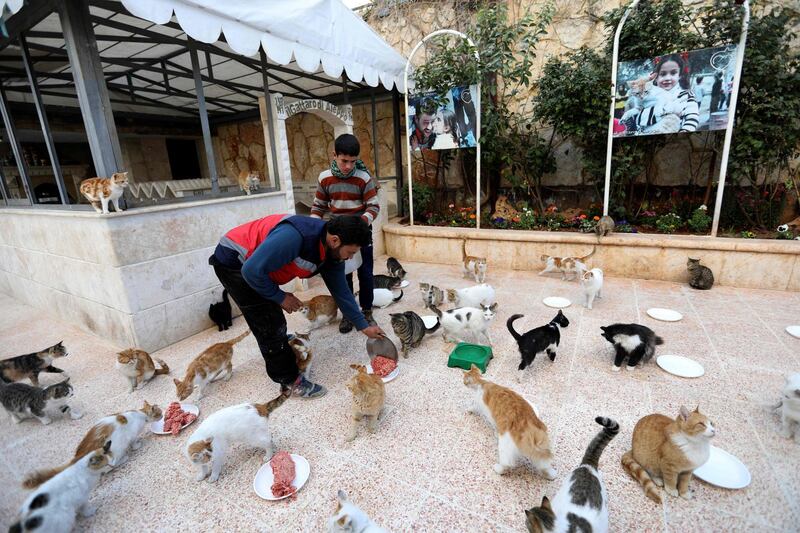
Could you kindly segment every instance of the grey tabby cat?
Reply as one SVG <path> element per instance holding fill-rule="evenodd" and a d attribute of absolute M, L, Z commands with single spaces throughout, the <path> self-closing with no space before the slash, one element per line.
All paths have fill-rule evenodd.
<path fill-rule="evenodd" d="M 401 282 L 402 284 L 402 279 L 398 277 L 383 275 L 379 274 L 373 276 L 374 289 L 383 288 L 391 290 L 400 288 Z"/>
<path fill-rule="evenodd" d="M 38 377 L 40 372 L 57 373 L 61 373 L 64 371 L 51 365 L 53 360 L 58 358 L 67 356 L 68 352 L 64 346 L 62 341 L 41 351 L 18 356 L 6 360 L 0 361 L 0 378 L 10 382 L 19 381 L 28 378 L 34 386 L 39 386 Z"/>
<path fill-rule="evenodd" d="M 615 227 L 615 223 L 612 217 L 605 215 L 599 221 L 595 227 L 595 233 L 597 234 L 598 238 L 602 236 L 606 236 L 610 233 L 613 233 Z"/>
<path fill-rule="evenodd" d="M 52 421 L 48 414 L 61 413 L 69 413 L 73 420 L 81 418 L 82 414 L 70 408 L 66 401 L 73 396 L 73 388 L 69 383 L 69 379 L 42 389 L 21 383 L 8 383 L 0 379 L 0 402 L 9 413 L 12 419 L 17 423 L 26 418 L 36 417 L 44 426 Z"/>
<path fill-rule="evenodd" d="M 406 274 L 407 274 L 400 263 L 397 259 L 393 257 L 389 257 L 387 260 L 387 269 L 390 275 L 396 277 L 400 278 L 401 280 L 405 278 Z"/>
<path fill-rule="evenodd" d="M 394 313 L 390 314 L 392 327 L 402 344 L 402 354 L 404 358 L 408 358 L 408 352 L 409 348 L 414 348 L 418 346 L 426 333 L 433 333 L 440 327 L 439 320 L 434 327 L 427 329 L 421 317 L 412 311 L 407 311 L 403 313 Z"/>
<path fill-rule="evenodd" d="M 424 305 L 426 308 L 437 307 L 441 305 L 445 300 L 445 294 L 443 290 L 435 286 L 428 283 L 420 282 L 419 286 Z"/>
<path fill-rule="evenodd" d="M 687 264 L 687 268 L 690 277 L 689 282 L 690 287 L 701 290 L 707 290 L 711 289 L 714 283 L 714 278 L 713 273 L 710 268 L 700 265 L 700 259 L 696 259 L 688 258 Z"/>

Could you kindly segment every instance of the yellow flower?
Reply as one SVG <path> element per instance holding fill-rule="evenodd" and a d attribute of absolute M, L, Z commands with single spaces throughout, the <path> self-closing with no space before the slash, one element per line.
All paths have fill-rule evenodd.
<path fill-rule="evenodd" d="M 473 213 L 474 214 L 470 214 L 469 217 L 471 219 L 475 219 L 476 217 L 477 216 Z"/>

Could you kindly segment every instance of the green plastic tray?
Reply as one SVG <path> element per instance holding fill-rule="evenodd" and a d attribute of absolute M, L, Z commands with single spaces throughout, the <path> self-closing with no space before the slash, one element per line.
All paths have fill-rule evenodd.
<path fill-rule="evenodd" d="M 484 373 L 489 362 L 493 357 L 491 347 L 487 346 L 461 342 L 457 345 L 450 354 L 448 361 L 448 367 L 457 367 L 468 371 L 473 363 Z"/>

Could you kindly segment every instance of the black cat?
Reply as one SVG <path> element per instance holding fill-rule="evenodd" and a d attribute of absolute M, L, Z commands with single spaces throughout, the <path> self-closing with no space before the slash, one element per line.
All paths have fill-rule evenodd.
<path fill-rule="evenodd" d="M 612 370 L 619 371 L 625 358 L 628 358 L 627 370 L 633 370 L 639 362 L 646 362 L 652 358 L 655 352 L 655 346 L 663 344 L 663 339 L 655 334 L 653 330 L 645 326 L 637 324 L 618 324 L 606 326 L 601 326 L 601 336 L 614 345 L 616 353 Z"/>
<path fill-rule="evenodd" d="M 387 260 L 387 269 L 390 275 L 394 277 L 400 278 L 401 280 L 405 278 L 406 272 L 401 265 L 397 259 L 393 257 L 389 257 Z"/>
<path fill-rule="evenodd" d="M 220 331 L 226 330 L 232 326 L 232 310 L 231 305 L 228 299 L 228 295 L 227 290 L 223 290 L 223 301 L 211 304 L 210 305 L 208 313 L 210 318 L 218 327 Z"/>
<path fill-rule="evenodd" d="M 521 335 L 513 329 L 513 322 L 525 315 L 518 314 L 512 315 L 507 321 L 507 327 L 509 331 L 516 340 L 519 348 L 522 359 L 518 367 L 521 371 L 532 364 L 536 356 L 541 353 L 547 353 L 551 361 L 554 361 L 556 356 L 556 348 L 560 342 L 560 329 L 565 328 L 569 325 L 569 321 L 563 313 L 559 311 L 552 321 L 546 325 L 531 330 Z"/>
<path fill-rule="evenodd" d="M 391 276 L 379 274 L 373 276 L 374 288 L 383 288 L 387 289 L 392 290 L 400 288 L 402 283 L 402 279 L 398 277 Z"/>

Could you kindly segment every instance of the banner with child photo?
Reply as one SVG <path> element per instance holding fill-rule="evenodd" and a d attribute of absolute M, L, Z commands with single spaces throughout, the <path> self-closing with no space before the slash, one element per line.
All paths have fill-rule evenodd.
<path fill-rule="evenodd" d="M 621 62 L 617 71 L 617 88 L 614 118 L 614 137 L 664 134 L 725 129 L 729 119 L 729 106 L 733 84 L 733 76 L 736 70 L 736 45 L 727 46 L 661 55 L 653 58 Z"/>
<path fill-rule="evenodd" d="M 476 108 L 478 85 L 453 87 L 441 95 L 431 92 L 409 95 L 409 109 L 407 109 L 409 140 L 411 151 L 423 148 L 438 150 L 476 147 L 476 114 L 480 111 Z"/>

